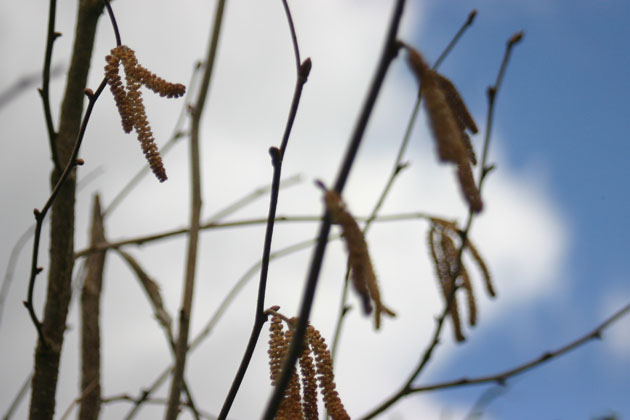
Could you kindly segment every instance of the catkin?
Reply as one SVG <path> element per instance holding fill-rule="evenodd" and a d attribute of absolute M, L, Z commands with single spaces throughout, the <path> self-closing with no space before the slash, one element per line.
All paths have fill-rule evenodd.
<path fill-rule="evenodd" d="M 105 74 L 120 115 L 123 129 L 128 134 L 134 128 L 146 159 L 151 169 L 160 182 L 166 181 L 167 177 L 150 125 L 148 121 L 140 90 L 142 85 L 159 94 L 169 98 L 182 96 L 185 92 L 185 86 L 180 84 L 174 84 L 165 81 L 138 64 L 134 51 L 127 46 L 121 45 L 111 50 L 111 55 L 106 56 Z M 119 69 L 121 62 L 125 72 L 125 87 L 119 74 Z"/>
<path fill-rule="evenodd" d="M 477 307 L 473 287 L 468 270 L 461 257 L 455 239 L 461 236 L 455 223 L 437 218 L 431 218 L 431 223 L 428 233 L 428 240 L 429 250 L 446 304 L 449 304 L 448 299 L 452 298 L 449 309 L 449 315 L 453 323 L 455 337 L 458 342 L 464 341 L 457 298 L 457 291 L 453 292 L 453 288 L 460 286 L 465 290 L 466 294 L 469 317 L 469 325 L 474 326 L 477 322 Z M 468 238 L 466 248 L 478 266 L 486 283 L 486 287 L 490 296 L 495 296 L 487 266 L 476 248 Z M 461 279 L 461 283 L 457 283 L 457 279 Z"/>
<path fill-rule="evenodd" d="M 311 346 L 314 353 L 317 373 L 317 377 L 326 409 L 333 420 L 350 420 L 350 417 L 346 411 L 343 404 L 340 399 L 336 388 L 331 355 L 323 338 L 320 333 L 316 329 L 309 325 L 306 332 L 306 338 Z"/>
<path fill-rule="evenodd" d="M 422 87 L 430 127 L 437 146 L 438 155 L 441 161 L 457 164 L 457 175 L 464 197 L 473 211 L 478 212 L 482 210 L 482 201 L 470 167 L 471 163 L 476 165 L 476 157 L 469 137 L 466 130 L 476 133 L 478 129 L 461 96 L 451 81 L 428 66 L 418 51 L 408 46 L 408 63 Z"/>
<path fill-rule="evenodd" d="M 315 420 L 319 419 L 317 403 L 317 390 L 320 390 L 325 407 L 332 420 L 350 420 L 337 392 L 333 370 L 332 358 L 324 339 L 316 329 L 309 324 L 306 329 L 302 352 L 299 361 L 299 375 L 297 370 L 293 369 L 292 375 L 275 418 L 277 420 Z M 288 346 L 293 334 L 294 318 L 288 320 L 275 311 L 279 308 L 277 307 L 268 310 L 273 314 L 270 326 L 269 348 L 268 352 L 272 385 L 276 385 L 282 366 L 283 360 L 288 350 Z M 285 332 L 282 324 L 283 318 L 290 328 Z"/>
<path fill-rule="evenodd" d="M 374 303 L 375 328 L 380 329 L 381 316 L 384 313 L 394 318 L 395 313 L 384 305 L 382 301 L 378 284 L 364 236 L 355 219 L 346 209 L 344 204 L 337 192 L 332 190 L 326 190 L 324 200 L 333 222 L 341 226 L 346 247 L 348 251 L 348 262 L 351 272 L 351 277 L 354 289 L 361 299 L 365 314 L 370 314 L 372 310 L 372 303 Z"/>

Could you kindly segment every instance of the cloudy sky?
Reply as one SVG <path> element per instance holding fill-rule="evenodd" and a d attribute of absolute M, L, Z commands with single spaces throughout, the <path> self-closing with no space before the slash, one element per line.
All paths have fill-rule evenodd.
<path fill-rule="evenodd" d="M 467 342 L 454 345 L 448 322 L 441 345 L 417 384 L 490 374 L 511 368 L 580 337 L 630 300 L 626 251 L 628 201 L 627 137 L 630 130 L 626 97 L 630 94 L 627 18 L 630 6 L 621 0 L 559 2 L 478 0 L 465 2 L 409 1 L 399 36 L 433 62 L 474 7 L 479 11 L 476 21 L 440 69 L 460 90 L 482 131 L 472 140 L 479 149 L 486 124 L 486 88 L 493 83 L 509 36 L 524 29 L 525 39 L 515 50 L 498 101 L 489 160 L 497 166 L 483 189 L 486 208 L 473 225 L 471 237 L 487 260 L 497 288 L 497 300 L 485 297 L 479 275 L 472 274 L 479 308 L 479 326 L 466 330 Z M 279 1 L 229 1 L 202 132 L 204 219 L 272 180 L 267 148 L 280 143 L 295 80 L 293 54 L 285 15 Z M 300 174 L 303 181 L 280 192 L 279 215 L 319 215 L 322 197 L 312 180 L 332 183 L 377 61 L 392 4 L 383 0 L 291 2 L 302 56 L 314 61 L 282 169 L 285 178 Z M 441 303 L 426 247 L 427 222 L 423 220 L 375 224 L 367 237 L 385 301 L 399 316 L 386 320 L 378 333 L 357 309 L 348 315 L 336 364 L 339 392 L 353 418 L 362 416 L 402 385 L 429 341 Z M 498 393 L 490 385 L 420 394 L 404 399 L 382 415 L 383 419 L 466 418 L 483 395 L 494 395 L 483 408 L 484 419 L 593 418 L 614 413 L 630 418 L 630 323 L 627 316 L 595 342 L 512 380 Z M 103 297 L 103 396 L 138 395 L 169 363 L 171 355 L 140 285 L 117 254 L 109 253 Z M 0 108 L 2 217 L 0 221 L 0 267 L 4 272 L 14 243 L 32 223 L 32 209 L 43 205 L 47 197 L 50 160 L 41 103 L 34 84 Z M 136 51 L 139 62 L 167 80 L 186 83 L 206 50 L 215 2 L 126 0 L 113 2 L 123 41 Z M 418 88 L 402 58 L 390 68 L 344 197 L 353 213 L 364 216 L 371 210 L 390 173 Z M 77 203 L 76 249 L 86 247 L 91 198 L 97 191 L 106 205 L 145 163 L 135 138 L 122 132 L 112 96 L 105 92 L 96 105 L 81 154 L 86 162 L 79 174 L 82 184 Z M 181 140 L 164 159 L 169 180 L 161 185 L 150 175 L 106 218 L 108 239 L 128 238 L 186 225 L 189 203 L 187 144 Z M 186 376 L 199 406 L 209 413 L 219 412 L 250 332 L 256 293 L 255 275 L 205 342 L 190 355 Z M 466 213 L 451 168 L 438 165 L 423 113 L 404 159 L 411 165 L 400 174 L 382 213 L 425 212 L 464 221 Z M 264 228 L 259 226 L 203 233 L 191 335 L 199 333 L 231 287 L 261 256 Z M 0 334 L 0 412 L 4 413 L 31 369 L 35 331 L 21 303 L 25 298 L 31 245 L 30 241 L 18 260 L 13 281 L 2 310 Z M 5 58 L 0 69 L 0 93 L 5 93 L 25 76 L 41 72 L 48 9 L 40 2 L 0 3 L 0 50 Z M 160 284 L 168 310 L 175 315 L 179 306 L 186 240 L 180 237 L 128 249 Z M 297 311 L 311 253 L 303 251 L 272 262 L 266 306 L 279 305 L 289 317 Z M 332 243 L 328 250 L 313 313 L 313 323 L 330 341 L 337 315 L 345 261 L 343 246 Z M 269 395 L 264 335 L 231 413 L 233 419 L 257 419 Z M 70 312 L 58 392 L 58 418 L 78 393 L 78 311 L 75 303 Z M 148 115 L 159 146 L 169 139 L 186 99 L 167 100 L 144 93 Z M 66 67 L 72 43 L 76 3 L 60 0 L 53 64 Z M 100 21 L 89 84 L 94 89 L 101 80 L 105 54 L 115 45 L 109 20 Z M 273 250 L 313 237 L 318 227 L 312 222 L 276 226 Z M 266 215 L 266 196 L 227 218 L 235 220 Z M 120 419 L 131 405 L 121 402 L 104 406 L 103 419 Z M 50 86 L 55 119 L 66 79 L 60 75 Z M 160 418 L 163 407 L 150 404 L 136 418 Z M 44 304 L 45 277 L 40 277 L 35 294 L 38 309 Z M 28 409 L 25 401 L 13 418 L 25 418 Z M 40 264 L 49 266 L 43 243 Z M 167 385 L 155 395 L 166 396 Z"/>

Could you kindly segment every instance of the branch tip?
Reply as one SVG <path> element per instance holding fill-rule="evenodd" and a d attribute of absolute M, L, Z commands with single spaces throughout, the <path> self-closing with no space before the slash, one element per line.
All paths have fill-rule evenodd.
<path fill-rule="evenodd" d="M 465 25 L 468 26 L 472 24 L 477 14 L 478 13 L 476 9 L 473 9 L 470 13 L 466 22 Z"/>
<path fill-rule="evenodd" d="M 507 47 L 510 48 L 516 44 L 522 41 L 522 40 L 524 36 L 524 31 L 521 30 L 510 37 L 507 44 Z"/>

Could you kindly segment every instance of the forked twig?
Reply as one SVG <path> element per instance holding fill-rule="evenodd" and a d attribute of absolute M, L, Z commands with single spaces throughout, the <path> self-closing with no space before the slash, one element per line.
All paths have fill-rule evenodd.
<path fill-rule="evenodd" d="M 451 289 L 444 309 L 436 322 L 436 326 L 431 340 L 423 354 L 417 366 L 411 374 L 404 385 L 395 393 L 389 398 L 362 418 L 362 420 L 370 419 L 384 411 L 396 402 L 401 398 L 409 394 L 412 384 L 423 370 L 431 358 L 434 350 L 438 344 L 442 329 L 445 321 L 450 311 L 452 303 L 455 298 L 455 294 L 458 289 L 456 284 Z M 491 170 L 492 166 L 489 166 L 487 162 L 487 152 L 490 140 L 490 131 L 495 103 L 494 98 L 501 85 L 503 75 L 513 47 L 522 37 L 522 32 L 520 37 L 512 36 L 508 42 L 503 61 L 495 85 L 488 90 L 493 92 L 491 101 L 489 99 L 488 118 L 489 121 L 486 127 L 486 133 L 484 141 L 484 150 L 480 165 L 481 169 L 478 184 L 479 191 L 481 191 L 485 178 Z M 452 278 L 456 278 L 460 275 L 462 254 L 467 244 L 467 240 L 472 224 L 475 213 L 472 209 L 469 209 L 467 222 L 464 229 L 461 233 L 461 244 L 458 250 L 457 263 L 457 267 L 452 274 Z"/>
<path fill-rule="evenodd" d="M 247 370 L 252 357 L 263 326 L 267 318 L 264 313 L 267 278 L 270 259 L 272 239 L 279 195 L 282 165 L 291 132 L 297 113 L 304 85 L 306 84 L 311 67 L 311 61 L 309 57 L 303 62 L 301 62 L 298 42 L 293 21 L 287 0 L 282 0 L 283 5 L 289 26 L 296 63 L 296 81 L 291 105 L 280 148 L 272 147 L 269 151 L 272 159 L 273 173 L 272 187 L 267 220 L 256 308 L 255 319 L 246 349 L 219 416 L 219 420 L 224 420 L 227 416 Z"/>
<path fill-rule="evenodd" d="M 76 165 L 84 163 L 82 160 L 77 159 L 78 154 L 87 126 L 91 114 L 96 101 L 106 86 L 106 79 L 105 78 L 94 93 L 90 89 L 86 89 L 85 92 L 89 102 L 73 149 L 71 157 L 42 210 L 35 209 L 34 212 L 36 223 L 34 237 L 33 252 L 29 282 L 27 299 L 24 303 L 37 330 L 40 339 L 45 346 L 49 345 L 43 333 L 41 321 L 38 319 L 33 306 L 33 296 L 36 276 L 42 271 L 42 267 L 38 267 L 38 259 L 39 245 L 43 221 L 47 213 L 51 207 L 61 188 Z"/>
<path fill-rule="evenodd" d="M 313 255 L 303 295 L 297 324 L 276 386 L 263 416 L 263 420 L 270 420 L 275 416 L 291 376 L 292 371 L 300 352 L 300 347 L 303 342 L 326 246 L 331 226 L 330 213 L 326 211 L 320 227 L 318 242 Z M 404 7 L 405 0 L 398 0 L 395 5 L 382 52 L 376 72 L 352 135 L 347 150 L 334 186 L 334 190 L 341 195 L 347 180 L 363 137 L 370 116 L 390 64 L 397 55 L 399 45 L 396 41 L 397 34 Z"/>

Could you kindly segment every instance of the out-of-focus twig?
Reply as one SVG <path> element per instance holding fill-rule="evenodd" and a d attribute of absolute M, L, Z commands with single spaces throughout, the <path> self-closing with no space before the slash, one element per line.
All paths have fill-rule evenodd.
<path fill-rule="evenodd" d="M 86 263 L 87 269 L 81 293 L 81 386 L 82 394 L 78 420 L 88 420 L 98 418 L 100 410 L 101 386 L 101 368 L 100 305 L 101 294 L 106 251 L 89 255 Z M 94 198 L 92 214 L 91 243 L 97 243 L 105 240 L 105 233 L 100 199 L 97 194 Z"/>
<path fill-rule="evenodd" d="M 224 13 L 225 5 L 225 0 L 219 0 L 216 9 L 209 47 L 205 61 L 206 63 L 197 100 L 191 110 L 191 130 L 190 143 L 191 173 L 191 203 L 190 226 L 184 287 L 179 318 L 178 336 L 175 347 L 175 367 L 173 374 L 165 420 L 174 420 L 178 417 L 180 396 L 183 385 L 184 372 L 188 349 L 188 339 L 197 261 L 197 253 L 202 202 L 201 187 L 200 134 L 201 118 L 208 94 L 215 61 Z"/>
<path fill-rule="evenodd" d="M 263 416 L 263 420 L 270 420 L 275 417 L 287 386 L 302 346 L 320 272 L 331 226 L 331 220 L 329 212 L 325 211 L 318 238 L 318 242 L 314 251 L 301 302 L 298 321 L 293 332 L 293 336 L 277 382 Z M 334 191 L 341 195 L 347 181 L 375 103 L 388 70 L 389 66 L 398 53 L 399 45 L 396 39 L 405 4 L 405 0 L 398 0 L 395 4 L 379 62 L 366 99 L 363 105 L 349 142 L 348 147 L 335 182 Z"/>
<path fill-rule="evenodd" d="M 451 288 L 449 295 L 446 300 L 446 304 L 441 314 L 436 321 L 436 326 L 430 342 L 424 352 L 417 366 L 412 372 L 403 386 L 390 397 L 362 418 L 362 420 L 370 419 L 384 411 L 403 397 L 409 394 L 413 383 L 424 369 L 433 355 L 434 350 L 440 342 L 440 338 L 444 323 L 450 311 L 452 303 L 455 298 L 455 294 L 458 289 L 457 285 Z M 478 184 L 479 191 L 481 191 L 485 178 L 491 170 L 492 166 L 487 164 L 487 153 L 489 145 L 494 106 L 495 104 L 494 99 L 503 79 L 503 75 L 513 47 L 518 42 L 522 39 L 522 33 L 519 32 L 508 40 L 504 58 L 495 85 L 488 90 L 489 94 L 488 120 L 484 142 L 483 153 L 480 165 L 481 169 Z M 458 250 L 456 268 L 452 274 L 452 278 L 456 279 L 459 276 L 461 268 L 461 260 L 463 252 L 467 245 L 467 240 L 475 214 L 471 207 L 468 213 L 468 218 L 465 227 L 461 232 L 461 244 Z"/>

